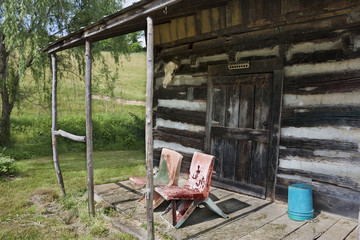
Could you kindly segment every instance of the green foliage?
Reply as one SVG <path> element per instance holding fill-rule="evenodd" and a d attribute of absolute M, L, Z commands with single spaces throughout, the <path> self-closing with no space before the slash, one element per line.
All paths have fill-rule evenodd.
<path fill-rule="evenodd" d="M 15 172 L 14 159 L 10 158 L 9 156 L 5 156 L 5 155 L 1 153 L 0 156 L 0 177 L 3 176 L 11 174 Z"/>
<path fill-rule="evenodd" d="M 93 116 L 93 144 L 95 150 L 131 150 L 144 149 L 145 119 L 134 114 L 125 114 L 120 113 L 116 114 L 101 114 Z M 11 125 L 13 133 L 16 137 L 11 148 L 6 148 L 6 153 L 16 159 L 26 159 L 37 156 L 44 156 L 52 154 L 51 139 L 51 117 L 47 115 L 39 117 L 27 115 L 28 116 L 14 117 Z M 74 116 L 63 116 L 58 119 L 58 128 L 76 135 L 85 136 L 86 130 L 86 121 L 84 116 L 72 115 Z M 87 145 L 58 136 L 57 140 L 59 152 L 76 151 L 85 151 Z"/>
<path fill-rule="evenodd" d="M 30 100 L 32 95 L 41 95 L 41 104 L 45 108 L 50 109 L 50 82 L 46 80 L 46 69 L 50 69 L 50 63 L 47 53 L 43 53 L 39 50 L 50 42 L 54 41 L 59 35 L 63 35 L 76 30 L 83 26 L 101 19 L 104 15 L 108 15 L 122 8 L 122 0 L 84 0 L 80 1 L 66 0 L 57 1 L 41 0 L 2 0 L 0 5 L 0 87 L 4 108 L 2 108 L 3 113 L 0 122 L 0 146 L 6 146 L 10 141 L 10 116 L 15 103 L 25 99 Z M 58 69 L 66 69 L 70 72 L 78 71 L 79 75 L 83 76 L 84 60 L 84 47 L 79 47 L 67 51 L 58 55 Z M 126 35 L 108 40 L 106 44 L 110 47 L 112 57 L 118 62 L 121 54 L 128 55 L 129 49 Z M 93 43 L 92 53 L 95 59 L 103 58 L 101 52 L 103 42 Z M 33 88 L 25 88 L 26 82 L 32 79 L 37 85 Z M 77 63 L 73 64 L 74 59 Z M 60 74 L 60 78 L 64 75 Z"/>
<path fill-rule="evenodd" d="M 140 52 L 144 51 L 144 49 L 140 44 L 139 42 L 134 42 L 136 43 L 132 43 L 130 46 L 130 51 L 133 52 Z"/>

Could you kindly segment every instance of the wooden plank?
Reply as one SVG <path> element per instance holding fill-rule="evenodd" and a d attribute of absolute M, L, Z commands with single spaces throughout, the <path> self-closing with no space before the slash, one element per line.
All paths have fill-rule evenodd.
<path fill-rule="evenodd" d="M 255 86 L 255 97 L 254 125 L 254 129 L 261 129 L 265 130 L 269 127 L 270 123 L 270 115 L 271 97 L 272 89 L 268 86 L 270 85 L 270 81 L 265 85 Z M 255 185 L 266 186 L 267 164 L 267 160 L 269 152 L 269 145 L 262 143 L 254 142 L 252 149 L 252 156 L 253 158 L 251 166 L 251 175 L 250 182 Z"/>
<path fill-rule="evenodd" d="M 255 96 L 254 126 L 255 129 L 261 129 L 265 130 L 269 128 L 270 122 L 270 115 L 271 97 L 272 89 L 268 86 L 270 85 L 270 81 L 265 85 L 255 86 Z M 251 175 L 250 182 L 255 185 L 266 186 L 267 178 L 266 180 L 267 171 L 268 163 L 267 165 L 268 160 L 267 160 L 269 152 L 269 145 L 264 143 L 254 142 L 252 149 L 252 155 L 253 159 L 251 165 Z"/>
<path fill-rule="evenodd" d="M 167 132 L 165 133 L 172 134 L 189 138 L 193 138 L 199 140 L 204 140 L 205 133 L 203 132 L 198 132 L 183 130 L 171 128 L 167 128 L 159 126 L 155 129 L 158 131 Z"/>
<path fill-rule="evenodd" d="M 267 182 L 267 177 L 268 161 L 267 161 L 269 153 L 269 144 L 261 143 L 257 142 L 253 142 L 251 156 L 252 156 L 252 160 L 250 168 L 251 170 L 250 183 L 256 185 L 262 186 L 265 187 Z"/>
<path fill-rule="evenodd" d="M 281 136 L 280 145 L 285 147 L 288 148 L 299 148 L 315 150 L 326 150 L 354 152 L 354 153 L 358 152 L 358 144 L 351 142 L 340 141 L 334 140 L 310 139 L 297 138 L 287 137 L 282 137 Z"/>
<path fill-rule="evenodd" d="M 82 142 L 86 142 L 86 137 L 84 136 L 78 136 L 67 132 L 62 130 L 57 130 L 59 131 L 54 131 L 54 135 L 56 135 L 64 137 L 70 139 L 74 141 Z"/>
<path fill-rule="evenodd" d="M 226 96 L 225 109 L 225 126 L 230 127 L 238 127 L 239 123 L 239 106 L 241 110 L 241 107 L 239 99 L 240 94 L 240 90 L 239 86 L 234 85 L 232 86 L 226 86 L 226 90 L 227 92 Z"/>
<path fill-rule="evenodd" d="M 52 142 L 53 158 L 54 166 L 61 195 L 62 196 L 64 197 L 66 195 L 65 188 L 61 171 L 58 158 L 58 151 L 56 137 L 55 132 L 57 129 L 57 61 L 56 54 L 52 52 L 51 56 L 52 66 L 52 130 Z"/>
<path fill-rule="evenodd" d="M 180 17 L 182 18 L 178 18 L 176 19 L 177 27 L 177 33 L 178 39 L 182 39 L 186 38 L 187 35 L 186 30 L 186 21 L 185 17 Z"/>
<path fill-rule="evenodd" d="M 267 0 L 267 5 L 269 8 L 267 15 L 267 19 L 269 19 L 273 22 L 275 22 L 279 20 L 281 16 L 281 1 L 283 0 Z"/>
<path fill-rule="evenodd" d="M 238 84 L 245 85 L 260 85 L 258 86 L 264 85 L 268 85 L 270 81 L 272 75 L 270 74 L 242 74 L 244 75 L 224 76 L 218 76 L 214 77 L 214 79 L 213 83 L 215 86 L 222 85 L 240 85 Z"/>
<path fill-rule="evenodd" d="M 251 141 L 256 141 L 261 142 L 268 143 L 269 139 L 268 140 L 269 131 L 267 130 L 262 130 L 246 129 L 232 128 L 216 126 L 213 126 L 212 129 L 212 134 L 211 132 L 212 137 L 221 137 L 229 139 L 239 140 L 246 141 L 244 140 Z"/>
<path fill-rule="evenodd" d="M 242 240 L 249 239 L 247 240 L 259 239 L 263 239 L 265 235 L 267 240 L 272 240 L 281 239 L 284 237 L 307 223 L 303 221 L 291 221 L 286 213 L 285 214 L 281 216 L 273 221 L 272 221 L 260 228 L 256 230 L 241 238 Z"/>
<path fill-rule="evenodd" d="M 163 24 L 159 25 L 160 37 L 160 42 L 163 43 L 171 42 L 172 41 L 170 33 L 170 24 L 168 23 Z"/>
<path fill-rule="evenodd" d="M 154 187 L 153 180 L 153 111 L 153 101 L 154 61 L 154 38 L 153 31 L 154 33 L 153 21 L 151 17 L 147 17 L 147 73 L 146 96 L 146 118 L 145 139 L 146 147 L 145 145 L 146 155 L 146 174 L 147 178 L 146 185 L 146 204 L 147 234 L 147 238 L 152 240 L 155 239 L 154 230 L 153 202 L 153 191 Z"/>
<path fill-rule="evenodd" d="M 296 11 L 300 9 L 300 0 L 282 0 L 281 5 L 282 9 L 281 7 L 281 14 L 286 14 L 290 12 Z"/>
<path fill-rule="evenodd" d="M 223 177 L 223 173 L 222 168 L 223 170 L 224 149 L 224 140 L 220 138 L 212 138 L 211 140 L 210 151 L 211 149 L 210 154 L 214 156 L 215 156 L 215 160 L 214 165 L 213 174 L 219 177 Z"/>
<path fill-rule="evenodd" d="M 161 44 L 160 35 L 160 27 L 161 26 L 158 25 L 154 26 L 154 44 L 157 45 Z"/>
<path fill-rule="evenodd" d="M 211 29 L 212 31 L 216 31 L 220 30 L 220 15 L 219 8 L 212 8 L 211 10 L 210 8 L 211 14 L 210 16 L 211 20 Z"/>
<path fill-rule="evenodd" d="M 206 110 L 205 129 L 204 148 L 204 152 L 206 153 L 210 153 L 211 149 L 211 128 L 213 112 L 213 105 L 214 91 L 212 83 L 212 79 L 213 78 L 209 77 L 207 83 L 207 99 Z M 216 164 L 216 159 L 215 161 L 215 166 Z"/>
<path fill-rule="evenodd" d="M 341 162 L 342 163 L 351 163 L 355 164 L 359 162 L 360 162 L 360 153 L 353 153 L 345 152 L 341 153 L 349 156 L 344 157 L 339 154 L 341 156 L 336 156 L 333 150 L 328 150 L 333 152 L 327 152 L 322 151 L 320 156 L 319 152 L 314 152 L 318 150 L 316 150 L 291 148 L 286 149 L 281 149 L 280 154 L 279 153 L 280 158 L 284 159 L 290 156 L 295 156 L 301 158 L 305 158 L 305 161 L 310 160 L 308 161 L 319 162 L 323 162 L 328 164 Z M 335 155 L 330 155 L 333 154 Z"/>
<path fill-rule="evenodd" d="M 239 93 L 240 103 L 240 109 L 239 120 L 238 125 L 239 129 L 253 129 L 254 103 L 254 85 L 241 85 L 240 94 Z M 249 183 L 251 175 L 252 151 L 252 147 L 253 141 L 239 141 L 239 147 L 238 145 L 239 152 L 236 165 L 236 174 L 237 172 L 236 179 L 237 179 L 244 183 Z"/>
<path fill-rule="evenodd" d="M 154 96 L 157 99 L 173 99 L 184 100 L 188 100 L 188 91 L 189 87 L 187 86 L 169 86 L 165 89 L 162 87 L 157 88 L 159 89 L 155 89 Z M 202 85 L 201 86 L 195 87 L 193 88 L 193 92 L 192 96 L 193 96 L 192 100 L 206 100 L 207 98 L 207 91 L 206 86 Z"/>
<path fill-rule="evenodd" d="M 267 195 L 270 199 L 275 200 L 275 191 L 276 179 L 278 164 L 279 149 L 280 135 L 281 124 L 282 104 L 283 88 L 284 70 L 275 70 L 273 77 L 272 95 L 271 104 L 271 122 L 272 124 L 270 128 L 269 158 L 268 165 Z"/>
<path fill-rule="evenodd" d="M 353 230 L 345 239 L 348 240 L 359 240 L 358 236 L 360 236 L 360 231 L 358 231 L 359 227 L 359 226 Z"/>
<path fill-rule="evenodd" d="M 202 140 L 197 139 L 183 136 L 176 135 L 162 131 L 156 130 L 156 132 L 154 134 L 154 139 L 157 140 L 161 140 L 170 143 L 170 142 L 174 142 L 183 145 L 181 146 L 189 147 L 201 150 L 203 150 L 204 146 L 204 141 Z"/>
<path fill-rule="evenodd" d="M 241 1 L 236 1 L 236 0 L 232 2 L 234 3 L 233 4 L 231 10 L 230 8 L 231 14 L 231 26 L 234 26 L 242 24 L 242 8 Z"/>
<path fill-rule="evenodd" d="M 295 53 L 295 54 L 291 56 L 291 59 L 286 61 L 286 65 L 302 64 L 313 63 L 311 64 L 321 63 L 329 61 L 340 61 L 344 60 L 357 58 L 358 54 L 359 56 L 359 51 L 352 51 L 350 52 L 343 49 L 331 49 L 329 50 L 320 50 L 309 53 Z"/>
<path fill-rule="evenodd" d="M 87 177 L 88 199 L 88 210 L 90 215 L 95 216 L 94 190 L 94 186 L 93 163 L 93 151 L 92 128 L 92 93 L 91 82 L 92 60 L 92 55 L 91 44 L 89 40 L 86 40 L 85 49 L 85 64 L 86 62 L 85 71 L 85 85 L 86 89 L 85 93 L 86 111 L 86 148 L 87 170 Z"/>
<path fill-rule="evenodd" d="M 224 142 L 223 148 L 224 154 L 222 167 L 223 173 L 223 177 L 227 179 L 234 180 L 235 180 L 235 167 L 237 156 L 237 141 L 232 139 L 225 139 Z"/>
<path fill-rule="evenodd" d="M 318 237 L 327 230 L 338 221 L 338 218 L 331 216 L 323 214 L 321 214 L 316 217 L 316 221 L 307 223 L 307 224 L 296 230 L 289 235 L 282 239 L 285 239 L 283 240 L 300 239 L 315 239 Z"/>
<path fill-rule="evenodd" d="M 252 147 L 254 143 L 255 142 L 249 141 L 239 141 L 238 146 L 238 155 L 236 159 L 235 172 L 235 180 L 239 181 L 243 183 L 250 183 L 251 173 L 252 153 Z"/>
<path fill-rule="evenodd" d="M 158 107 L 156 111 L 154 113 L 157 118 L 161 118 L 167 120 L 175 121 L 178 122 L 182 122 L 190 124 L 199 125 L 203 126 L 205 123 L 206 114 L 205 112 L 197 111 L 190 111 L 178 109 L 163 107 Z"/>
<path fill-rule="evenodd" d="M 211 31 L 211 26 L 210 13 L 210 9 L 206 9 L 201 11 L 201 32 L 203 33 L 207 33 Z"/>
<path fill-rule="evenodd" d="M 334 214 L 353 219 L 357 219 L 358 215 L 357 209 L 359 209 L 360 201 L 358 193 L 356 193 L 351 196 L 345 196 L 342 194 L 346 191 L 339 192 L 335 192 L 332 190 L 330 185 L 328 188 L 319 187 L 317 191 L 313 191 L 313 199 L 314 209 L 321 211 L 329 212 Z M 349 190 L 347 194 L 352 194 Z M 337 189 L 340 190 L 339 186 Z"/>
<path fill-rule="evenodd" d="M 211 136 L 214 137 L 223 137 L 223 138 L 239 140 L 246 141 L 244 140 L 251 141 L 256 141 L 266 143 L 270 142 L 269 141 L 269 130 L 265 130 L 245 129 L 233 128 L 217 126 L 212 126 L 211 129 Z"/>
<path fill-rule="evenodd" d="M 225 115 L 226 107 L 225 109 L 226 95 L 226 87 L 224 86 L 219 87 L 221 88 L 214 88 L 213 97 L 213 105 L 211 122 L 212 124 L 216 124 L 221 126 L 225 126 Z"/>
<path fill-rule="evenodd" d="M 196 35 L 195 22 L 195 16 L 194 15 L 186 17 L 186 23 L 187 37 L 192 37 Z"/>
<path fill-rule="evenodd" d="M 334 225 L 318 238 L 318 240 L 337 239 L 343 239 L 351 232 L 356 228 L 357 224 L 357 222 L 343 219 L 340 219 L 339 221 L 334 224 Z"/>
<path fill-rule="evenodd" d="M 360 91 L 360 76 L 358 71 L 355 72 L 336 73 L 318 74 L 314 75 L 297 77 L 293 77 L 287 78 L 287 80 L 284 84 L 284 94 L 325 94 L 338 93 L 349 92 Z"/>
<path fill-rule="evenodd" d="M 251 199 L 251 200 L 244 202 L 250 205 L 249 207 L 242 209 L 238 212 L 231 216 L 231 221 L 225 221 L 223 225 L 220 230 L 211 231 L 211 235 L 205 236 L 209 239 L 240 239 L 244 236 L 267 224 L 285 213 L 285 208 L 282 207 L 276 204 L 265 203 L 262 201 L 259 206 L 255 199 Z M 267 239 L 267 234 L 265 237 L 259 239 Z"/>
<path fill-rule="evenodd" d="M 233 181 L 229 179 L 224 178 L 220 178 L 216 176 L 213 175 L 211 185 L 217 187 L 222 188 L 240 193 L 246 194 L 252 196 L 253 196 L 264 199 L 265 197 L 265 193 L 266 189 L 262 187 L 250 184 L 245 184 L 238 181 Z"/>
<path fill-rule="evenodd" d="M 239 128 L 254 128 L 254 118 L 253 120 L 254 114 L 254 100 L 255 102 L 254 95 L 254 90 L 255 90 L 253 85 L 241 85 L 240 100 L 240 108 L 239 125 L 238 123 Z"/>
<path fill-rule="evenodd" d="M 356 191 L 360 191 L 360 187 L 358 183 L 351 178 L 349 177 L 337 176 L 311 172 L 309 171 L 296 170 L 292 169 L 287 169 L 279 168 L 278 171 L 279 174 L 284 174 L 303 177 L 306 178 L 311 179 L 315 181 L 332 184 L 332 185 L 337 186 L 343 187 L 347 189 L 350 189 Z"/>
<path fill-rule="evenodd" d="M 177 31 L 177 24 L 176 19 L 172 19 L 170 22 L 170 36 L 172 40 L 173 41 L 174 41 L 178 40 Z"/>
<path fill-rule="evenodd" d="M 265 4 L 264 6 L 264 1 L 262 0 L 251 0 L 253 1 L 249 1 L 249 20 L 250 22 L 259 20 L 264 18 L 265 11 L 268 11 L 268 9 Z"/>
<path fill-rule="evenodd" d="M 224 6 L 220 7 L 219 8 L 219 26 L 220 24 L 219 28 L 222 30 L 224 30 L 226 27 L 226 7 Z"/>

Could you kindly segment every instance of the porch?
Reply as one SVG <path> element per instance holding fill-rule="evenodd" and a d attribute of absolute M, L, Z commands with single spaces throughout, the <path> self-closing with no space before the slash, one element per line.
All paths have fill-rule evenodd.
<path fill-rule="evenodd" d="M 158 208 L 154 212 L 154 217 L 156 233 L 156 239 L 165 239 L 168 235 L 173 239 L 277 239 L 331 239 L 335 240 L 340 239 L 357 240 L 357 222 L 352 220 L 342 218 L 338 216 L 322 213 L 316 214 L 316 218 L 310 221 L 302 222 L 293 221 L 289 219 L 286 212 L 287 208 L 286 204 L 280 203 L 272 203 L 268 201 L 213 187 L 211 187 L 211 191 L 210 197 L 225 213 L 229 215 L 229 219 L 224 219 L 202 206 L 196 209 L 180 229 L 175 229 L 169 226 L 160 216 L 169 203 L 165 202 Z M 146 231 L 144 227 L 146 224 L 146 207 L 136 202 L 145 190 L 136 187 L 128 181 L 113 183 L 95 186 L 95 200 L 106 202 L 121 212 L 121 217 L 112 219 L 114 225 L 120 228 L 121 231 L 126 231 L 136 236 L 140 239 L 146 239 Z M 186 181 L 182 178 L 179 182 L 179 185 L 184 185 Z"/>

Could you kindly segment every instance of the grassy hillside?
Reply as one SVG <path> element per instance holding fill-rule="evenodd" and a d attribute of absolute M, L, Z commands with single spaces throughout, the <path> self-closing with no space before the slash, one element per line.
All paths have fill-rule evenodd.
<path fill-rule="evenodd" d="M 111 97 L 109 101 L 93 99 L 92 107 L 94 132 L 94 150 L 123 150 L 143 148 L 142 132 L 144 125 L 145 108 L 141 106 L 125 105 L 114 100 L 118 98 L 133 100 L 145 100 L 146 78 L 146 53 L 134 53 L 127 57 L 122 56 L 117 66 L 108 52 L 103 52 L 105 63 L 110 71 L 104 73 L 99 64 L 94 61 L 92 86 L 94 94 Z M 5 153 L 17 159 L 29 158 L 37 156 L 51 155 L 51 74 L 48 70 L 44 80 L 37 80 L 41 83 L 36 85 L 30 75 L 21 86 L 21 91 L 24 97 L 20 103 L 14 108 L 11 118 L 12 144 L 10 148 L 5 149 Z M 58 81 L 58 128 L 77 135 L 85 135 L 85 88 L 84 77 L 78 75 L 78 70 L 69 68 L 69 71 L 59 70 L 59 74 L 64 74 Z M 60 152 L 85 150 L 85 145 L 65 139 L 58 138 Z M 113 93 L 109 92 L 106 82 L 106 73 L 113 86 Z"/>
<path fill-rule="evenodd" d="M 146 53 L 132 53 L 129 57 L 121 56 L 119 64 L 115 63 L 109 52 L 102 52 L 106 61 L 105 63 L 110 71 L 108 75 L 114 78 L 114 92 L 113 98 L 120 98 L 130 100 L 136 100 L 145 101 L 146 85 Z M 58 112 L 59 116 L 66 115 L 76 115 L 85 113 L 85 89 L 84 76 L 79 76 L 78 71 L 73 69 L 59 70 L 59 74 L 65 75 L 59 79 L 58 86 Z M 21 103 L 16 105 L 12 116 L 51 114 L 51 74 L 48 70 L 44 79 L 38 81 L 43 83 L 35 85 L 30 73 L 23 84 L 21 91 L 25 94 Z M 115 102 L 107 102 L 103 100 L 93 100 L 93 113 L 96 114 L 110 112 L 118 112 L 123 111 L 138 114 L 142 114 L 143 108 L 125 106 Z M 111 97 L 111 93 L 107 90 L 105 82 L 105 77 L 100 68 L 100 63 L 95 61 L 93 66 L 92 79 L 93 94 L 105 95 Z M 48 92 L 45 94 L 40 94 L 44 89 Z"/>

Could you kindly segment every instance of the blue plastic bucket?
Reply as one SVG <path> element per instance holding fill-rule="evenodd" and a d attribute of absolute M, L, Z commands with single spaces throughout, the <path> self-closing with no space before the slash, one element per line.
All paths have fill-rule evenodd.
<path fill-rule="evenodd" d="M 297 183 L 298 184 L 293 184 L 288 187 L 288 215 L 290 219 L 298 221 L 303 221 L 309 219 L 313 219 L 314 215 L 313 203 L 312 194 L 312 188 L 311 186 L 307 184 Z"/>

